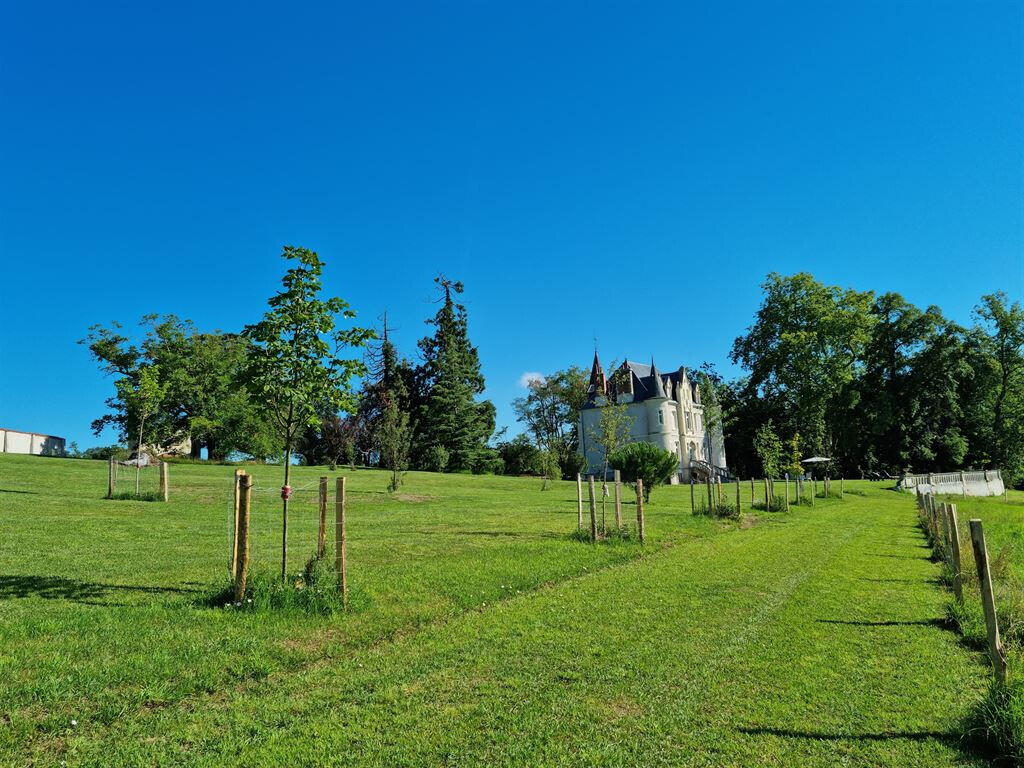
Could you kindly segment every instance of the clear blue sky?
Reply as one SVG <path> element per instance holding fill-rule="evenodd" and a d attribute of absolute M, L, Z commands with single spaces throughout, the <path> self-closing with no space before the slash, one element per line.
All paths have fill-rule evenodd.
<path fill-rule="evenodd" d="M 522 373 L 589 364 L 596 334 L 603 358 L 655 359 L 664 368 L 710 360 L 727 372 L 730 343 L 750 322 L 766 272 L 809 270 L 825 281 L 902 294 L 966 322 L 980 294 L 1002 287 L 1018 299 L 1024 287 L 1024 4 L 920 1 L 913 3 L 352 3 L 263 5 L 259 3 L 8 3 L 0 21 L 0 253 L 4 287 L 0 335 L 0 426 L 59 434 L 87 446 L 98 442 L 87 429 L 112 387 L 76 342 L 92 322 L 133 321 L 146 312 L 175 313 L 210 329 L 236 330 L 259 317 L 280 276 L 282 243 L 313 247 L 328 261 L 327 285 L 371 321 L 387 309 L 403 353 L 410 354 L 434 308 L 431 279 L 439 270 L 466 283 L 472 340 L 479 345 L 489 396 L 507 424 Z"/>

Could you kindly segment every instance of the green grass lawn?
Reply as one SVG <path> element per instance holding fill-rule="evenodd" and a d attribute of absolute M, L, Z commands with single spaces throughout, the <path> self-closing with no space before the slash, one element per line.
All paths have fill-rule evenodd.
<path fill-rule="evenodd" d="M 233 467 L 173 464 L 171 502 L 105 501 L 106 465 L 96 462 L 0 455 L 0 763 L 15 765 L 485 765 L 984 765 L 960 740 L 960 722 L 986 691 L 986 660 L 942 625 L 947 598 L 916 522 L 913 498 L 869 483 L 847 483 L 864 494 L 759 516 L 739 525 L 691 516 L 689 488 L 658 487 L 647 507 L 647 545 L 625 540 L 593 545 L 569 538 L 576 527 L 575 483 L 558 483 L 542 492 L 540 480 L 410 473 L 399 496 L 386 496 L 384 473 L 348 470 L 351 607 L 344 615 L 250 612 L 208 604 L 226 580 Z M 272 573 L 279 568 L 280 468 L 254 465 L 253 564 Z M 300 570 L 315 541 L 315 485 L 322 468 L 298 468 L 290 541 L 293 573 Z"/>

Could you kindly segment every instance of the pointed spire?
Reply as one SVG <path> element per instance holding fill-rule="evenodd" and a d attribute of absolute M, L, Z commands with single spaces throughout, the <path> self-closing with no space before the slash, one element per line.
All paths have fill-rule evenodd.
<path fill-rule="evenodd" d="M 654 390 L 654 396 L 660 398 L 666 398 L 665 388 L 660 374 L 657 370 L 655 364 L 654 359 L 652 354 L 651 363 L 651 376 L 653 380 Z"/>
<path fill-rule="evenodd" d="M 593 395 L 605 395 L 607 392 L 606 380 L 604 372 L 600 362 L 597 350 L 595 349 L 589 387 L 588 391 Z"/>

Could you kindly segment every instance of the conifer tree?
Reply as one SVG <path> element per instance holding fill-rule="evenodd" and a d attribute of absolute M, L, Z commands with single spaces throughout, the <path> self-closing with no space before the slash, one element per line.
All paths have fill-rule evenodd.
<path fill-rule="evenodd" d="M 461 294 L 465 287 L 440 275 L 434 280 L 441 293 L 441 306 L 435 316 L 426 322 L 434 327 L 434 334 L 420 340 L 419 346 L 423 359 L 418 378 L 423 383 L 424 399 L 419 409 L 415 443 L 415 454 L 420 464 L 429 455 L 443 449 L 448 455 L 447 469 L 451 471 L 471 470 L 483 455 L 494 428 L 495 410 L 491 401 L 477 402 L 476 396 L 483 392 L 484 384 L 477 350 L 469 340 L 466 307 L 454 301 L 453 294 Z"/>

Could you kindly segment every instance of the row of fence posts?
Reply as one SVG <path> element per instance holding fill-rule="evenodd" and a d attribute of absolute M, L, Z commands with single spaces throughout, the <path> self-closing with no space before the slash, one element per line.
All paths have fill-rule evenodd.
<path fill-rule="evenodd" d="M 939 553 L 949 565 L 953 575 L 953 595 L 960 605 L 964 605 L 959 526 L 956 505 L 937 501 L 935 495 L 929 492 L 923 493 L 917 487 L 916 492 L 918 507 L 925 519 L 933 550 Z M 992 662 L 995 676 L 998 682 L 1005 682 L 1007 671 L 1007 658 L 1000 636 L 988 555 L 983 525 L 981 519 L 970 519 L 969 526 L 972 546 L 976 567 L 985 622 L 989 655 Z"/>
<path fill-rule="evenodd" d="M 169 466 L 167 462 L 161 461 L 159 467 L 159 492 L 161 500 L 165 502 L 169 501 Z M 111 456 L 108 461 L 108 484 L 107 499 L 112 499 L 115 494 L 117 460 Z"/>
<path fill-rule="evenodd" d="M 719 476 L 713 480 L 709 477 L 705 481 L 709 509 L 714 506 L 714 498 L 716 494 L 719 506 L 724 503 L 724 496 L 722 480 Z M 772 511 L 775 480 L 768 478 L 764 478 L 764 503 L 767 511 Z M 737 515 L 742 516 L 741 483 L 739 478 L 735 478 Z M 791 504 L 790 491 L 790 478 L 787 473 L 784 478 L 785 490 L 785 510 L 789 513 Z M 798 477 L 793 480 L 798 499 L 802 499 L 805 494 L 804 487 L 804 478 Z M 695 479 L 691 477 L 690 482 L 691 511 L 696 511 Z M 755 478 L 750 478 L 751 496 L 751 506 L 756 496 Z M 817 492 L 817 481 L 812 479 L 811 507 L 815 504 L 814 500 Z M 826 497 L 831 493 L 831 479 L 825 478 L 823 485 Z M 845 499 L 845 489 L 844 480 L 840 477 L 839 482 L 840 486 L 839 495 L 840 501 Z"/>
<path fill-rule="evenodd" d="M 589 498 L 590 528 L 590 541 L 596 541 L 598 536 L 597 511 L 594 475 L 587 475 Z M 616 529 L 621 528 L 623 524 L 622 511 L 622 487 L 621 474 L 619 470 L 614 470 L 614 508 Z M 639 539 L 642 543 L 645 539 L 645 526 L 643 500 L 643 479 L 637 479 L 636 486 L 637 527 Z M 582 475 L 577 473 L 577 493 L 578 531 L 582 532 L 584 524 L 583 503 L 583 484 Z M 607 496 L 607 485 L 602 483 L 602 493 Z M 602 528 L 604 528 L 604 519 L 602 513 Z"/>
<path fill-rule="evenodd" d="M 249 562 L 249 541 L 252 477 L 243 470 L 235 470 L 234 488 L 233 531 L 230 550 L 230 573 L 234 588 L 235 601 L 239 602 L 244 598 L 248 576 Z M 336 542 L 335 563 L 339 591 L 342 595 L 343 603 L 347 603 L 348 595 L 346 551 L 346 477 L 337 477 L 335 487 L 335 530 Z M 316 558 L 325 557 L 329 477 L 321 476 L 319 484 L 319 519 Z"/>
<path fill-rule="evenodd" d="M 590 539 L 596 542 L 598 534 L 595 483 L 594 475 L 588 475 L 590 526 Z M 725 497 L 721 478 L 717 477 L 713 480 L 709 477 L 705 482 L 709 509 L 714 507 L 716 495 L 719 506 L 723 504 Z M 616 527 L 622 527 L 622 514 L 621 475 L 619 470 L 614 470 L 614 506 Z M 640 540 L 644 539 L 643 482 L 640 478 L 636 482 L 637 508 L 637 521 Z M 577 473 L 577 497 L 578 531 L 584 530 L 583 476 Z M 774 495 L 774 480 L 765 477 L 764 482 L 766 511 L 771 511 Z M 735 486 L 737 516 L 742 517 L 741 481 L 736 477 Z M 785 477 L 785 511 L 790 512 L 790 478 L 788 473 Z M 805 478 L 796 477 L 794 483 L 798 499 L 803 499 Z M 690 477 L 691 512 L 696 510 L 696 481 Z M 811 506 L 814 506 L 818 483 L 812 477 Z M 823 487 L 826 497 L 831 493 L 831 480 L 826 477 L 823 481 Z M 845 491 L 844 480 L 839 478 L 839 498 L 844 501 Z M 755 478 L 750 478 L 752 505 L 755 497 Z M 607 486 L 603 483 L 603 495 L 607 497 Z M 604 528 L 604 517 L 602 511 L 602 528 Z"/>

